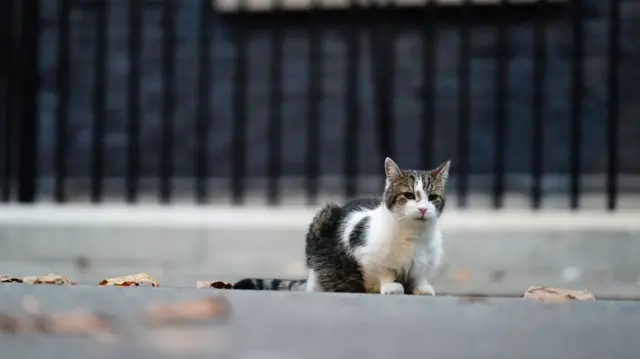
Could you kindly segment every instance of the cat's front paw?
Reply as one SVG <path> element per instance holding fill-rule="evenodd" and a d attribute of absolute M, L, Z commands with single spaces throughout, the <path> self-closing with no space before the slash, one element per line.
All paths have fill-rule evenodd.
<path fill-rule="evenodd" d="M 381 294 L 404 294 L 404 289 L 403 285 L 399 283 L 394 282 L 392 283 L 388 283 L 383 285 L 381 289 Z"/>
<path fill-rule="evenodd" d="M 416 295 L 426 295 L 435 296 L 435 291 L 433 287 L 429 284 L 425 284 L 413 290 L 413 294 Z"/>

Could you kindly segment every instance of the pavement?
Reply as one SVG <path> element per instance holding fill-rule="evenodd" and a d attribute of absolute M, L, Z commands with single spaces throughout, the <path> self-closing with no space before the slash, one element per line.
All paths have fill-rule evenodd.
<path fill-rule="evenodd" d="M 640 295 L 640 228 L 639 213 L 631 210 L 611 214 L 603 211 L 570 212 L 561 210 L 529 211 L 447 211 L 442 223 L 445 236 L 445 263 L 434 279 L 437 297 L 393 296 L 347 294 L 232 291 L 194 288 L 196 280 L 234 280 L 244 276 L 268 276 L 303 277 L 303 233 L 316 208 L 296 205 L 275 207 L 173 206 L 140 205 L 132 207 L 120 204 L 96 206 L 78 204 L 63 206 L 41 204 L 36 206 L 0 206 L 0 274 L 20 276 L 58 272 L 81 284 L 74 286 L 0 284 L 0 314 L 21 318 L 34 309 L 46 314 L 81 308 L 115 316 L 113 333 L 89 336 L 61 334 L 7 334 L 0 325 L 0 342 L 3 358 L 44 358 L 219 358 L 264 359 L 386 358 L 427 357 L 431 359 L 635 358 L 639 357 L 640 301 L 630 300 Z M 231 307 L 229 320 L 166 326 L 150 326 L 145 320 L 145 311 L 151 304 L 189 298 L 213 297 L 226 299 Z M 473 292 L 491 295 L 519 295 L 531 284 L 591 290 L 599 300 L 552 304 L 517 298 L 490 297 L 471 300 L 463 294 Z M 162 286 L 158 288 L 136 287 L 125 288 L 96 286 L 100 279 L 142 271 L 150 273 Z"/>
<path fill-rule="evenodd" d="M 146 271 L 164 285 L 192 288 L 196 280 L 236 280 L 246 276 L 301 278 L 306 274 L 304 263 L 304 237 L 307 226 L 317 207 L 290 205 L 271 207 L 257 205 L 238 207 L 219 205 L 204 206 L 178 205 L 174 206 L 106 204 L 95 206 L 88 204 L 53 205 L 41 204 L 34 206 L 0 205 L 0 274 L 22 276 L 59 272 L 83 284 L 94 284 L 107 277 Z M 640 211 L 630 210 L 609 213 L 602 210 L 583 210 L 576 212 L 549 209 L 539 212 L 524 210 L 491 211 L 485 210 L 459 210 L 454 207 L 447 210 L 442 219 L 445 253 L 444 263 L 432 279 L 438 292 L 456 294 L 479 292 L 495 295 L 514 295 L 522 293 L 530 285 L 544 285 L 579 289 L 586 288 L 600 296 L 640 296 Z"/>
<path fill-rule="evenodd" d="M 465 298 L 367 295 L 347 294 L 234 291 L 206 289 L 33 285 L 13 284 L 0 284 L 0 313 L 20 318 L 29 312 L 54 313 L 80 308 L 115 316 L 115 325 L 111 334 L 89 336 L 61 334 L 0 334 L 0 344 L 4 358 L 84 358 L 243 358 L 317 359 L 336 358 L 396 358 L 519 359 L 558 358 L 569 359 L 610 358 L 637 358 L 640 352 L 640 342 L 637 337 L 640 321 L 640 301 L 576 301 L 558 304 L 543 303 L 527 299 L 493 298 L 472 301 Z M 209 297 L 225 298 L 231 308 L 228 321 L 195 323 L 170 326 L 150 326 L 145 320 L 145 311 L 151 304 L 180 299 Z"/>

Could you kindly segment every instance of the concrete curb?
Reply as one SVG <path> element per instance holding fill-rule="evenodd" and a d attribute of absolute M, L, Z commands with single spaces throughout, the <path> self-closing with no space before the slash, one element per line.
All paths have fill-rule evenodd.
<path fill-rule="evenodd" d="M 0 206 L 0 225 L 63 226 L 100 226 L 174 228 L 250 228 L 273 229 L 297 229 L 306 228 L 319 207 L 291 206 L 268 207 L 254 206 L 212 206 L 202 207 L 187 205 L 162 206 L 154 205 L 138 205 L 132 206 L 112 204 L 106 205 L 91 205 L 77 204 L 61 206 L 57 205 L 42 204 L 33 206 L 9 205 Z M 575 211 L 547 210 L 540 212 L 525 210 L 493 211 L 489 210 L 472 210 L 468 211 L 448 210 L 441 220 L 443 231 L 480 231 L 484 232 L 517 231 L 573 231 L 580 230 L 603 231 L 640 231 L 640 211 L 627 211 L 619 213 L 611 213 L 603 211 Z"/>

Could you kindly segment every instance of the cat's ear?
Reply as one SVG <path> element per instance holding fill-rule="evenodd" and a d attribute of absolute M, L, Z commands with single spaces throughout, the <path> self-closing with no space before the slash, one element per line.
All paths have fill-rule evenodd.
<path fill-rule="evenodd" d="M 398 165 L 390 158 L 388 156 L 385 160 L 385 168 L 386 178 L 391 180 L 392 179 L 396 179 L 400 177 L 402 177 L 402 172 Z"/>
<path fill-rule="evenodd" d="M 449 170 L 451 162 L 452 161 L 448 160 L 440 165 L 435 169 L 431 170 L 431 175 L 435 177 L 444 184 L 447 182 L 449 175 Z"/>

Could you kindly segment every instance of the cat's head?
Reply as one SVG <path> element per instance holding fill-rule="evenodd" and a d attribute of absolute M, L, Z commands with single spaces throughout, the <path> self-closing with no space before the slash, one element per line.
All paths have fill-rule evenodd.
<path fill-rule="evenodd" d="M 449 173 L 450 161 L 446 161 L 436 168 L 431 170 L 421 170 L 401 169 L 391 158 L 385 158 L 386 183 L 383 198 L 387 208 L 398 220 L 423 221 L 427 222 L 437 220 L 441 215 L 445 206 L 445 186 Z"/>

